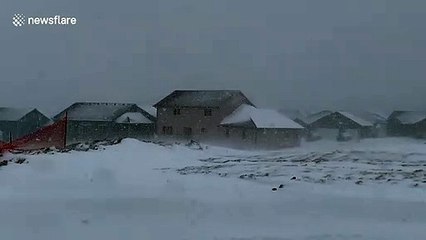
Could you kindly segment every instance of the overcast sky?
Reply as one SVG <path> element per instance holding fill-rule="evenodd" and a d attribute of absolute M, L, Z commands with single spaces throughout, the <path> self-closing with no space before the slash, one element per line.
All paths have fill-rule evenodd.
<path fill-rule="evenodd" d="M 386 110 L 406 108 L 426 110 L 426 1 L 375 0 L 371 1 L 317 0 L 123 0 L 3 0 L 0 9 L 0 106 L 36 106 L 50 114 L 76 101 L 86 100 L 135 102 L 140 104 L 153 103 L 175 89 L 241 89 L 261 107 L 314 109 L 327 108 L 351 109 L 355 108 L 382 109 Z M 32 26 L 16 27 L 11 24 L 11 19 L 14 13 L 21 13 L 27 16 L 74 16 L 79 20 L 75 26 Z"/>

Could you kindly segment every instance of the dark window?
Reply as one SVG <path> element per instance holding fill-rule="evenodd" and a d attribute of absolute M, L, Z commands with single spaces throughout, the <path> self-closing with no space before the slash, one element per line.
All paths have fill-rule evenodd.
<path fill-rule="evenodd" d="M 246 139 L 247 135 L 246 137 L 246 130 L 242 130 L 242 139 Z"/>
<path fill-rule="evenodd" d="M 173 113 L 175 114 L 173 115 L 180 115 L 181 113 L 181 109 L 175 108 Z"/>
<path fill-rule="evenodd" d="M 173 128 L 170 126 L 163 126 L 162 131 L 164 135 L 172 135 L 173 133 Z"/>
<path fill-rule="evenodd" d="M 201 133 L 206 133 L 207 131 L 207 129 L 205 128 L 201 128 Z"/>
<path fill-rule="evenodd" d="M 212 109 L 204 109 L 204 116 L 212 116 Z"/>
<path fill-rule="evenodd" d="M 183 130 L 184 135 L 187 136 L 191 136 L 192 134 L 192 128 L 188 127 L 184 127 Z"/>
<path fill-rule="evenodd" d="M 225 136 L 228 137 L 230 136 L 230 132 L 228 128 L 225 130 Z"/>

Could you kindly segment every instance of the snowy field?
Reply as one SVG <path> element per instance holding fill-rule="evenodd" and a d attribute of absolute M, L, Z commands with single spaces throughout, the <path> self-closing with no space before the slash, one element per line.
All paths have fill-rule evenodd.
<path fill-rule="evenodd" d="M 355 143 L 320 142 L 304 143 L 302 147 L 277 151 L 241 151 L 209 146 L 199 150 L 181 145 L 164 146 L 127 139 L 120 144 L 86 152 L 78 151 L 32 155 L 6 155 L 1 158 L 12 161 L 6 166 L 0 167 L 0 239 L 194 239 L 273 240 L 296 239 L 312 240 L 341 239 L 426 239 L 426 141 L 400 138 L 366 139 Z M 25 158 L 25 163 L 13 163 Z"/>

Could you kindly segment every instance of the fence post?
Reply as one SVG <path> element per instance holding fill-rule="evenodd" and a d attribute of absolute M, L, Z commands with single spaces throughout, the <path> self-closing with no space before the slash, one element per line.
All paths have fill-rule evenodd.
<path fill-rule="evenodd" d="M 68 114 L 69 113 L 65 112 L 65 116 L 63 121 L 65 121 L 64 126 L 64 135 L 63 144 L 63 148 L 66 148 L 67 135 L 68 121 Z"/>

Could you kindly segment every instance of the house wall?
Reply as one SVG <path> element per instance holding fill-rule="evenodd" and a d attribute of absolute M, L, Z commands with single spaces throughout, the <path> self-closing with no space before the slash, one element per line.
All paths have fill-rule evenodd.
<path fill-rule="evenodd" d="M 398 120 L 394 119 L 389 119 L 387 126 L 388 135 L 391 136 L 402 136 L 420 138 L 426 138 L 426 119 L 418 123 L 414 124 L 401 124 Z"/>
<path fill-rule="evenodd" d="M 344 129 L 345 133 L 351 135 L 353 139 L 365 138 L 370 137 L 375 137 L 375 132 L 373 131 L 373 127 L 367 127 L 361 126 L 355 122 L 348 118 L 342 115 L 337 113 L 333 113 L 322 118 L 314 122 L 309 125 L 309 129 L 316 135 L 318 135 L 326 139 L 336 139 L 340 128 Z"/>
<path fill-rule="evenodd" d="M 321 137 L 321 139 L 334 140 L 336 140 L 339 133 L 339 130 L 337 129 L 325 128 L 318 128 L 314 130 L 314 134 Z M 354 140 L 362 138 L 361 134 L 359 129 L 346 129 L 345 132 L 345 134 L 349 135 Z"/>
<path fill-rule="evenodd" d="M 150 137 L 154 134 L 155 128 L 154 124 L 127 124 L 111 122 L 103 121 L 76 121 L 70 120 L 67 124 L 67 144 L 71 144 L 83 142 L 89 142 L 99 140 L 108 140 L 126 138 L 128 137 L 133 138 L 143 138 Z"/>
<path fill-rule="evenodd" d="M 41 128 L 50 122 L 51 120 L 39 112 L 35 110 L 33 110 L 22 118 L 17 122 L 17 137 L 21 137 L 36 131 L 37 130 Z"/>
<path fill-rule="evenodd" d="M 310 124 L 310 127 L 315 129 L 320 128 L 337 129 L 341 127 L 345 129 L 357 129 L 361 127 L 358 124 L 342 115 L 340 114 L 334 113 L 321 118 L 314 122 Z"/>
<path fill-rule="evenodd" d="M 222 133 L 222 131 L 219 125 L 222 120 L 231 113 L 243 103 L 246 101 L 243 99 L 234 99 L 233 101 L 226 105 L 214 108 L 202 107 L 157 107 L 157 124 L 156 131 L 159 136 L 168 135 L 163 133 L 163 127 L 173 127 L 173 137 L 190 138 L 198 140 L 210 139 L 220 137 Z M 211 109 L 212 113 L 211 116 L 204 116 L 204 109 Z M 191 128 L 191 136 L 186 136 L 183 128 Z M 180 115 L 174 115 L 174 109 L 180 109 Z M 205 128 L 205 132 L 201 131 Z"/>
<path fill-rule="evenodd" d="M 387 136 L 387 128 L 386 124 L 375 124 L 372 131 L 373 131 L 374 136 L 377 137 L 382 138 Z"/>
<path fill-rule="evenodd" d="M 257 140 L 256 145 L 265 148 L 278 148 L 293 147 L 300 146 L 301 139 L 302 135 L 302 130 L 297 129 L 257 129 Z"/>
<path fill-rule="evenodd" d="M 397 119 L 392 119 L 389 119 L 387 123 L 387 134 L 390 136 L 409 136 L 410 134 L 410 128 L 412 128 L 408 125 L 404 125 L 400 123 Z"/>
<path fill-rule="evenodd" d="M 302 133 L 302 129 L 261 129 L 253 128 L 231 127 L 221 127 L 222 133 L 223 134 L 221 139 L 219 142 L 223 145 L 231 146 L 237 148 L 244 148 L 271 149 L 275 149 L 300 146 Z"/>
<path fill-rule="evenodd" d="M 49 123 L 50 119 L 46 117 L 38 111 L 32 111 L 17 121 L 0 121 L 0 129 L 3 133 L 0 140 L 9 141 L 9 137 L 11 136 L 13 140 L 24 136 L 34 132 L 45 125 Z"/>
<path fill-rule="evenodd" d="M 17 122 L 15 121 L 0 121 L 0 131 L 2 131 L 2 141 L 8 142 L 9 140 L 10 134 L 12 138 L 12 140 L 17 138 Z"/>

